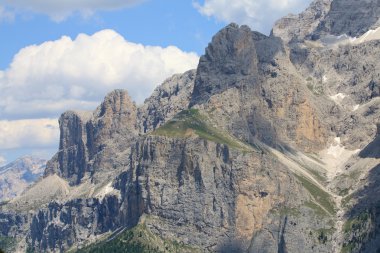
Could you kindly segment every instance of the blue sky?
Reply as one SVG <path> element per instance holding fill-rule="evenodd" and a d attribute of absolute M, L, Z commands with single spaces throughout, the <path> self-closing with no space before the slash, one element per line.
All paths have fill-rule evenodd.
<path fill-rule="evenodd" d="M 224 26 L 226 22 L 220 22 L 216 20 L 202 16 L 193 6 L 192 1 L 165 0 L 161 1 L 146 1 L 131 7 L 113 11 L 99 11 L 90 17 L 84 18 L 77 13 L 63 21 L 59 22 L 52 21 L 49 16 L 45 15 L 26 13 L 21 14 L 12 21 L 7 20 L 0 23 L 0 37 L 3 38 L 0 48 L 0 68 L 3 69 L 7 67 L 16 53 L 23 47 L 33 44 L 40 44 L 46 41 L 59 39 L 62 35 L 67 35 L 74 38 L 80 33 L 92 34 L 103 29 L 112 29 L 124 36 L 129 41 L 139 43 L 146 45 L 158 45 L 164 47 L 171 45 L 175 45 L 185 51 L 193 51 L 199 54 L 203 53 L 205 47 L 215 33 Z"/>
<path fill-rule="evenodd" d="M 199 58 L 214 34 L 228 23 L 248 24 L 252 29 L 268 34 L 275 20 L 291 12 L 298 13 L 306 7 L 312 0 L 237 0 L 233 1 L 221 0 L 87 0 L 0 0 L 0 112 L 0 165 L 27 154 L 48 158 L 57 150 L 59 131 L 57 120 L 62 111 L 70 109 L 93 110 L 99 104 L 106 93 L 116 88 L 126 88 L 134 100 L 139 104 L 165 79 L 176 73 L 180 73 L 196 67 Z"/>

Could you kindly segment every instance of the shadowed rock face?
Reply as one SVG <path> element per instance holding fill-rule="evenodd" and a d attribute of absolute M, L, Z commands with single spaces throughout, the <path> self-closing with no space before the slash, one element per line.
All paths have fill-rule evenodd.
<path fill-rule="evenodd" d="M 73 182 L 78 184 L 86 171 L 88 156 L 86 145 L 87 141 L 86 130 L 86 124 L 89 118 L 89 115 L 82 113 L 78 113 L 70 111 L 63 114 L 59 119 L 60 129 L 60 140 L 59 151 L 57 155 L 59 171 L 49 172 L 52 168 L 51 161 L 48 163 L 46 173 L 47 174 L 56 172 L 64 178 L 72 179 Z"/>
<path fill-rule="evenodd" d="M 362 35 L 368 31 L 368 30 L 376 28 L 380 25 L 379 21 L 380 15 L 380 4 L 379 0 L 363 0 L 359 1 L 355 0 L 333 0 L 330 9 L 324 20 L 322 21 L 316 31 L 336 35 L 342 35 L 346 34 L 352 37 L 358 37 Z"/>
<path fill-rule="evenodd" d="M 380 159 L 380 124 L 378 124 L 377 127 L 377 133 L 374 140 L 365 147 L 360 153 L 360 157 L 365 158 L 373 158 Z"/>
<path fill-rule="evenodd" d="M 61 133 L 60 140 L 60 150 L 51 161 L 48 162 L 45 176 L 55 173 L 69 180 L 73 184 L 79 184 L 86 173 L 94 174 L 94 165 L 99 168 L 106 167 L 112 167 L 109 161 L 102 159 L 114 153 L 127 148 L 137 135 L 137 108 L 126 91 L 120 90 L 115 90 L 107 95 L 102 104 L 98 107 L 94 113 L 90 112 L 78 112 L 70 111 L 63 114 L 59 120 Z"/>
<path fill-rule="evenodd" d="M 380 25 L 379 19 L 380 17 L 380 4 L 378 0 L 314 0 L 309 7 L 303 12 L 297 15 L 289 15 L 277 21 L 272 31 L 272 35 L 282 38 L 285 43 L 301 41 L 305 39 L 310 39 L 314 40 L 318 39 L 322 36 L 331 35 L 337 36 L 346 35 L 353 37 L 359 37 L 371 29 L 377 29 Z"/>

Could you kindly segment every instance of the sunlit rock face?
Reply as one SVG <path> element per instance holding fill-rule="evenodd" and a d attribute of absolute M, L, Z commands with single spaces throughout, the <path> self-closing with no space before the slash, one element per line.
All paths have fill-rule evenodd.
<path fill-rule="evenodd" d="M 230 24 L 215 35 L 200 60 L 198 68 L 169 78 L 139 107 L 133 102 L 125 90 L 111 91 L 94 112 L 65 112 L 60 119 L 61 138 L 58 152 L 48 163 L 43 178 L 16 198 L 1 206 L 0 233 L 15 243 L 9 245 L 10 251 L 63 252 L 87 247 L 100 248 L 113 242 L 121 248 L 136 247 L 137 240 L 144 249 L 168 251 L 173 247 L 182 252 L 377 252 L 379 248 L 379 137 L 380 102 L 379 97 L 379 41 L 376 36 L 377 20 L 379 3 L 372 1 L 315 0 L 302 14 L 285 17 L 277 22 L 270 37 L 253 31 L 249 27 Z"/>

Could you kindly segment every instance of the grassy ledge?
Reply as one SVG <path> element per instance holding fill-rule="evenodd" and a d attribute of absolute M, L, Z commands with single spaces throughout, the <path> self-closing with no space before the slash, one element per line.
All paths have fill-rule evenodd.
<path fill-rule="evenodd" d="M 171 137 L 180 138 L 185 138 L 190 137 L 195 135 L 199 137 L 216 143 L 225 144 L 232 148 L 247 151 L 251 150 L 248 146 L 244 144 L 237 139 L 226 132 L 218 129 L 212 126 L 207 116 L 202 114 L 196 109 L 188 109 L 190 110 L 185 110 L 179 113 L 172 119 L 157 129 L 151 134 L 154 135 Z"/>
<path fill-rule="evenodd" d="M 314 184 L 304 177 L 303 176 L 295 175 L 297 178 L 302 184 L 310 193 L 313 197 L 315 201 L 319 203 L 325 210 L 329 212 L 330 215 L 334 215 L 336 212 L 334 203 L 333 203 L 329 194 Z"/>
<path fill-rule="evenodd" d="M 152 233 L 149 229 L 145 224 L 139 224 L 132 229 L 126 230 L 121 233 L 114 238 L 98 242 L 87 246 L 82 249 L 78 249 L 77 251 L 71 250 L 71 252 L 82 253 L 152 253 L 177 253 L 181 252 L 185 253 L 200 252 L 200 251 L 196 249 L 178 242 L 174 241 L 165 240 L 158 236 Z"/>

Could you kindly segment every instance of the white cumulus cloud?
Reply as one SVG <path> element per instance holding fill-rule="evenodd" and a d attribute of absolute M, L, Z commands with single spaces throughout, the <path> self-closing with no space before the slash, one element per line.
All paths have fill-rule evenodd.
<path fill-rule="evenodd" d="M 49 16 L 54 20 L 59 22 L 65 19 L 74 13 L 79 13 L 83 16 L 91 16 L 94 12 L 102 10 L 112 10 L 124 8 L 129 7 L 142 2 L 146 0 L 0 0 L 0 4 L 6 5 L 10 7 L 19 11 L 30 11 L 45 14 Z"/>
<path fill-rule="evenodd" d="M 8 69 L 0 71 L 0 119 L 14 119 L 52 117 L 56 117 L 65 110 L 72 109 L 93 110 L 107 93 L 114 89 L 119 88 L 127 89 L 134 100 L 140 103 L 149 96 L 153 89 L 165 79 L 176 73 L 181 73 L 196 67 L 199 57 L 194 53 L 187 53 L 173 46 L 164 48 L 156 46 L 146 46 L 127 41 L 119 34 L 112 30 L 103 30 L 92 35 L 80 34 L 74 40 L 65 36 L 55 41 L 49 41 L 42 44 L 29 46 L 21 50 L 14 57 Z"/>
<path fill-rule="evenodd" d="M 232 1 L 226 0 L 205 0 L 202 4 L 197 1 L 193 2 L 196 9 L 202 14 L 209 17 L 213 17 L 222 22 L 235 22 L 239 24 L 244 24 L 249 25 L 252 29 L 260 31 L 268 34 L 275 21 L 285 15 L 292 13 L 297 13 L 303 10 L 310 4 L 311 0 L 236 0 Z"/>
<path fill-rule="evenodd" d="M 58 147 L 59 130 L 58 121 L 55 119 L 34 119 L 30 120 L 14 120 L 10 121 L 6 120 L 0 120 L 0 150 L 14 149 L 21 148 L 45 148 L 54 146 Z M 1 158 L 0 161 L 1 164 Z"/>

